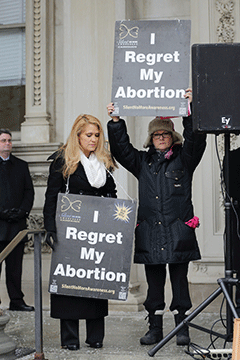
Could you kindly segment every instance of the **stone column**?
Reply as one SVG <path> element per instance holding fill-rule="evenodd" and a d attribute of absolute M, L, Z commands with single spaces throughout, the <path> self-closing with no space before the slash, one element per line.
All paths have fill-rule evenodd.
<path fill-rule="evenodd" d="M 110 301 L 109 306 L 111 310 L 130 311 L 140 311 L 144 309 L 143 304 L 145 297 L 145 292 L 142 291 L 142 282 L 145 282 L 145 277 L 144 280 L 142 275 L 143 271 L 143 265 L 136 264 L 132 263 L 130 275 L 128 297 L 127 301 Z M 136 199 L 137 197 L 138 182 L 136 180 L 132 175 L 120 166 L 114 175 L 116 179 L 130 196 Z M 128 2 L 124 0 L 115 0 L 115 17 L 116 21 L 128 18 L 128 14 L 132 6 L 132 2 Z M 132 142 L 135 143 L 136 135 L 136 126 L 135 117 L 129 117 L 125 120 L 127 120 L 128 131 Z M 125 192 L 124 193 L 119 185 L 118 188 L 118 198 L 126 198 L 127 196 Z"/>
<path fill-rule="evenodd" d="M 22 143 L 48 143 L 50 140 L 50 117 L 49 110 L 50 82 L 53 71 L 51 59 L 49 52 L 52 35 L 53 27 L 51 23 L 51 16 L 53 16 L 53 9 L 52 11 L 53 2 L 49 2 L 46 0 L 26 0 L 26 65 L 26 111 L 25 120 L 21 126 L 21 139 Z"/>

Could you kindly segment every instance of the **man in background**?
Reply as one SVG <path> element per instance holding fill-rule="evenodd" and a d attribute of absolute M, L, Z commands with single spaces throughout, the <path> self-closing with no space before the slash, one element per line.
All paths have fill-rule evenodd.
<path fill-rule="evenodd" d="M 11 132 L 7 129 L 0 129 L 0 253 L 21 230 L 26 229 L 26 219 L 32 207 L 34 198 L 34 190 L 27 162 L 16 157 L 11 154 L 12 148 L 12 137 Z M 24 250 L 24 241 L 27 241 L 26 236 L 12 251 L 5 259 L 6 271 L 6 284 L 10 301 L 9 310 L 28 311 L 34 311 L 34 306 L 27 306 L 23 299 L 24 295 L 21 289 L 22 265 Z M 1 272 L 1 263 L 0 270 Z"/>

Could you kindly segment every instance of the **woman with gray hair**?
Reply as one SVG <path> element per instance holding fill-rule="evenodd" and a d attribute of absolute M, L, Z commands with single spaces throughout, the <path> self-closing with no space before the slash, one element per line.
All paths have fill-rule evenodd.
<path fill-rule="evenodd" d="M 139 180 L 139 203 L 137 224 L 135 232 L 135 245 L 134 262 L 144 264 L 148 288 L 147 297 L 144 304 L 149 316 L 149 330 L 140 340 L 141 345 L 149 345 L 159 342 L 163 337 L 162 323 L 165 305 L 164 290 L 166 275 L 166 264 L 168 264 L 172 289 L 172 301 L 169 308 L 174 314 L 176 326 L 183 321 L 192 305 L 189 292 L 187 276 L 189 261 L 200 259 L 200 254 L 195 233 L 195 228 L 198 224 L 198 218 L 194 216 L 192 200 L 192 183 L 193 173 L 202 158 L 206 145 L 206 135 L 194 134 L 192 128 L 192 115 L 183 118 L 184 133 L 183 131 L 184 143 L 182 136 L 174 130 L 173 121 L 169 118 L 156 117 L 149 123 L 148 134 L 144 147 L 150 149 L 146 151 L 137 150 L 130 142 L 126 127 L 125 121 L 111 114 L 114 110 L 114 103 L 107 105 L 108 115 L 113 118 L 108 123 L 108 133 L 111 152 L 117 161 Z M 188 327 L 184 326 L 177 334 L 177 345 L 186 345 L 190 342 Z M 191 89 L 187 89 L 185 96 L 191 103 L 192 97 Z"/>

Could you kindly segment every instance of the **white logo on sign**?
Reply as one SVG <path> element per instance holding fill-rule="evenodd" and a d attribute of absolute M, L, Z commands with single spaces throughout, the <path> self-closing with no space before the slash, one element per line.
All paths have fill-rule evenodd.
<path fill-rule="evenodd" d="M 229 125 L 229 123 L 231 119 L 232 118 L 228 117 L 230 118 L 222 117 L 222 123 L 226 125 Z"/>

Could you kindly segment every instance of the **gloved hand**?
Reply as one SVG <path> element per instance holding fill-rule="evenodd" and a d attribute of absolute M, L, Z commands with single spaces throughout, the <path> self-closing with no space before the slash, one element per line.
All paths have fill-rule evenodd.
<path fill-rule="evenodd" d="M 10 212 L 10 210 L 8 209 L 4 209 L 6 210 L 0 210 L 0 219 L 3 220 L 8 220 Z"/>
<path fill-rule="evenodd" d="M 45 240 L 48 245 L 53 249 L 51 250 L 54 250 L 55 244 L 56 242 L 57 244 L 57 236 L 55 232 L 47 232 L 46 238 Z"/>
<path fill-rule="evenodd" d="M 25 210 L 21 209 L 19 209 L 13 208 L 9 210 L 8 222 L 13 223 L 17 222 L 24 218 L 26 218 L 28 214 Z"/>

